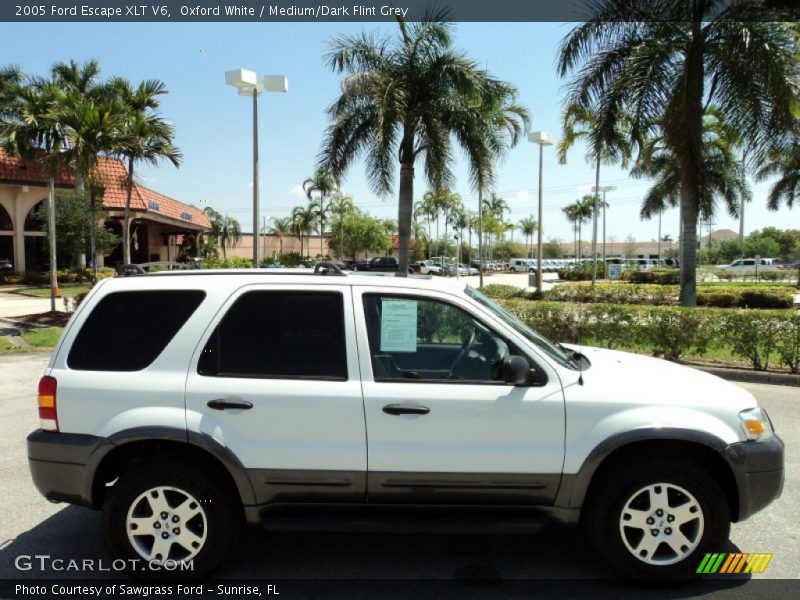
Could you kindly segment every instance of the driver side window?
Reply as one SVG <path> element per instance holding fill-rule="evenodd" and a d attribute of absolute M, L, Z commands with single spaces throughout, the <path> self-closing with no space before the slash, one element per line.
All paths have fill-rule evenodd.
<path fill-rule="evenodd" d="M 509 353 L 509 346 L 502 338 L 468 313 L 454 305 L 426 298 L 372 294 L 364 296 L 364 305 L 374 377 L 376 381 L 424 381 L 504 384 L 501 372 L 502 361 Z"/>

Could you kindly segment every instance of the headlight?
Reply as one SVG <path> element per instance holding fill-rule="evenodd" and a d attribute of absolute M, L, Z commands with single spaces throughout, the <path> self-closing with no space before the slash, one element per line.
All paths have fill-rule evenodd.
<path fill-rule="evenodd" d="M 763 409 L 758 407 L 742 411 L 739 415 L 740 420 L 746 439 L 753 441 L 761 441 L 769 439 L 773 436 L 773 431 L 771 423 L 767 414 Z"/>

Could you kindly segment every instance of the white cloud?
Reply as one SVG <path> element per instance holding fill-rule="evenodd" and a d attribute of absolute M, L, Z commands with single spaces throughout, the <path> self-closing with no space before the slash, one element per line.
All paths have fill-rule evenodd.
<path fill-rule="evenodd" d="M 521 190 L 516 192 L 510 200 L 509 204 L 524 204 L 529 202 L 531 198 L 531 193 L 527 190 Z"/>
<path fill-rule="evenodd" d="M 303 185 L 297 185 L 295 186 L 289 190 L 291 194 L 298 197 L 304 198 L 306 197 L 306 193 L 302 186 Z"/>

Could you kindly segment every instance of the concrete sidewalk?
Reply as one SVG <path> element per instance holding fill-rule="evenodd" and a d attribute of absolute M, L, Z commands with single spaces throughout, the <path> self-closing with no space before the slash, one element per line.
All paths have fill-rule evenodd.
<path fill-rule="evenodd" d="M 31 314 L 41 313 L 50 311 L 50 298 L 36 298 L 13 293 L 13 290 L 21 288 L 17 287 L 6 286 L 0 289 L 0 318 L 5 318 Z M 56 310 L 59 312 L 65 312 L 63 298 L 56 298 Z"/>

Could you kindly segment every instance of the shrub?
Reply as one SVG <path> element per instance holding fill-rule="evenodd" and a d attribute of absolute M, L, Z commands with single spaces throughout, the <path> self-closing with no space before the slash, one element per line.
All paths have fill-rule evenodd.
<path fill-rule="evenodd" d="M 585 335 L 583 314 L 579 306 L 555 302 L 533 302 L 521 299 L 502 300 L 502 305 L 536 331 L 550 340 L 562 342 L 579 342 Z"/>
<path fill-rule="evenodd" d="M 744 289 L 741 291 L 738 305 L 742 308 L 756 308 L 769 309 L 792 308 L 794 299 L 794 294 L 788 289 L 778 289 L 774 288 L 768 289 Z"/>
<path fill-rule="evenodd" d="M 780 358 L 781 364 L 789 368 L 792 373 L 797 374 L 800 370 L 800 313 L 792 312 L 783 320 L 779 324 L 777 329 L 775 349 Z"/>
<path fill-rule="evenodd" d="M 750 311 L 732 311 L 723 316 L 724 331 L 723 335 L 725 341 L 734 355 L 750 360 L 755 370 L 767 370 L 770 358 L 770 354 L 775 347 L 781 322 L 786 320 L 787 315 L 780 313 L 768 314 Z"/>
<path fill-rule="evenodd" d="M 680 284 L 680 270 L 673 268 L 668 269 L 658 269 L 647 271 L 637 271 L 630 273 L 630 283 L 641 284 L 676 285 Z"/>
<path fill-rule="evenodd" d="M 592 303 L 643 304 L 658 305 L 673 304 L 677 302 L 678 290 L 674 287 L 651 284 L 607 283 L 599 283 L 594 286 L 578 283 L 580 284 L 566 284 L 557 286 L 548 293 L 548 299 L 571 302 Z"/>
<path fill-rule="evenodd" d="M 705 353 L 712 336 L 709 327 L 708 313 L 692 308 L 670 307 L 671 308 L 656 307 L 647 311 L 646 322 L 642 329 L 642 337 L 645 343 L 652 348 L 655 356 L 663 355 L 667 359 L 676 361 L 691 348 L 701 354 Z"/>
<path fill-rule="evenodd" d="M 230 257 L 223 259 L 215 258 L 207 259 L 202 262 L 202 268 L 207 269 L 233 269 L 252 268 L 252 260 L 242 257 Z"/>
<path fill-rule="evenodd" d="M 489 284 L 482 287 L 480 291 L 485 295 L 492 298 L 504 299 L 511 298 L 517 298 L 524 297 L 527 292 L 523 289 L 515 286 L 504 284 Z"/>
<path fill-rule="evenodd" d="M 640 315 L 640 309 L 630 306 L 607 304 L 590 306 L 590 314 L 586 328 L 587 332 L 596 340 L 598 344 L 609 349 L 613 349 L 623 344 L 637 344 L 642 342 L 642 331 Z"/>
<path fill-rule="evenodd" d="M 697 296 L 697 306 L 703 306 L 725 308 L 733 308 L 738 306 L 740 294 L 730 291 L 720 291 L 714 290 L 712 291 L 698 291 Z"/>

